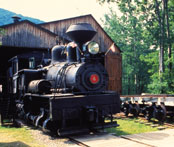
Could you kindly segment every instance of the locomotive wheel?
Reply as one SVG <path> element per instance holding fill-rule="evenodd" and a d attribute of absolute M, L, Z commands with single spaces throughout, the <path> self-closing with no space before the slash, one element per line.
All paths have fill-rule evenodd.
<path fill-rule="evenodd" d="M 153 107 L 151 106 L 147 106 L 144 110 L 144 116 L 149 122 L 153 116 Z"/>
<path fill-rule="evenodd" d="M 124 102 L 123 105 L 123 111 L 126 116 L 128 116 L 129 112 L 129 104 L 126 102 Z"/>
<path fill-rule="evenodd" d="M 140 108 L 138 104 L 132 104 L 132 109 L 130 111 L 133 115 L 134 117 L 138 117 L 139 116 Z"/>
<path fill-rule="evenodd" d="M 127 117 L 129 113 L 129 110 L 125 108 L 124 112 Z"/>
<path fill-rule="evenodd" d="M 131 111 L 131 112 L 133 115 L 133 117 L 138 117 L 139 113 L 136 108 L 133 108 Z"/>
<path fill-rule="evenodd" d="M 164 122 L 164 121 L 166 117 L 166 109 L 164 105 L 165 104 L 162 104 L 158 106 L 157 105 L 156 110 L 155 117 L 158 121 L 163 122 Z"/>
<path fill-rule="evenodd" d="M 141 110 L 141 112 L 143 115 L 145 117 L 147 113 L 146 111 L 146 107 L 143 107 Z"/>

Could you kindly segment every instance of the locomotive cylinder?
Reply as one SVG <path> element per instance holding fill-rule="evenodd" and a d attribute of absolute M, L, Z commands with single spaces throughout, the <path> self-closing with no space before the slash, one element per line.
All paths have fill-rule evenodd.
<path fill-rule="evenodd" d="M 35 93 L 41 93 L 39 94 L 46 93 L 50 93 L 51 85 L 52 84 L 48 81 L 43 79 L 39 80 L 34 80 L 30 82 L 28 88 L 28 92 Z"/>

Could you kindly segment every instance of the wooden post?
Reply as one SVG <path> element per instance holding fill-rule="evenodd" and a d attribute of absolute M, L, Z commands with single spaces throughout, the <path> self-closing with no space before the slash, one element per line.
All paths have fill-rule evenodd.
<path fill-rule="evenodd" d="M 2 85 L 0 85 L 0 126 L 3 125 L 3 121 L 2 112 Z"/>
<path fill-rule="evenodd" d="M 3 120 L 1 112 L 0 113 L 0 126 L 4 125 L 3 124 Z"/>

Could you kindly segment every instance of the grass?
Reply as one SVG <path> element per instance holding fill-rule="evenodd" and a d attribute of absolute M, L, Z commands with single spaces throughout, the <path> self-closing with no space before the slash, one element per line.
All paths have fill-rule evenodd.
<path fill-rule="evenodd" d="M 45 145 L 43 145 L 39 144 L 32 136 L 29 131 L 25 128 L 16 128 L 9 125 L 7 126 L 0 126 L 0 146 L 3 147 L 16 147 L 14 146 L 23 147 L 31 147 L 29 146 L 36 147 L 40 147 Z"/>
<path fill-rule="evenodd" d="M 5 126 L 0 126 L 0 147 L 31 147 L 29 146 L 36 147 L 43 147 L 45 146 L 44 143 L 38 141 L 32 137 L 30 130 L 24 127 L 22 128 L 16 128 L 9 125 Z M 120 125 L 119 127 L 106 129 L 108 133 L 113 133 L 118 136 L 123 135 L 135 134 L 147 132 L 157 131 L 157 128 L 154 128 L 150 126 L 136 122 L 134 122 L 138 119 L 116 119 L 117 123 Z"/>
<path fill-rule="evenodd" d="M 106 131 L 110 133 L 114 133 L 116 136 L 125 135 L 135 134 L 148 132 L 157 131 L 157 128 L 154 128 L 150 126 L 148 126 L 144 124 L 138 123 L 140 122 L 136 122 L 134 121 L 138 119 L 116 119 L 117 122 L 120 126 L 119 127 L 106 129 Z"/>

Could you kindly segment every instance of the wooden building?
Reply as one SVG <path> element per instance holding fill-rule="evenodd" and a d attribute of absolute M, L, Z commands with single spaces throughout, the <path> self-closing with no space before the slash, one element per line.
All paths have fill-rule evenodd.
<path fill-rule="evenodd" d="M 121 61 L 121 51 L 114 42 L 107 34 L 94 18 L 91 14 L 82 16 L 66 19 L 55 21 L 39 24 L 37 25 L 27 20 L 16 22 L 0 27 L 4 29 L 5 33 L 2 37 L 0 41 L 1 42 L 0 49 L 0 85 L 3 85 L 6 75 L 7 65 L 7 61 L 12 57 L 18 54 L 27 52 L 32 51 L 38 51 L 45 52 L 50 50 L 54 45 L 59 44 L 65 44 L 71 41 L 66 34 L 66 31 L 71 24 L 84 23 L 90 23 L 94 27 L 97 32 L 96 36 L 92 39 L 100 44 L 101 52 L 105 52 L 105 66 L 109 74 L 109 90 L 114 90 L 121 94 L 122 85 L 121 80 L 122 76 L 121 69 L 122 62 Z"/>

